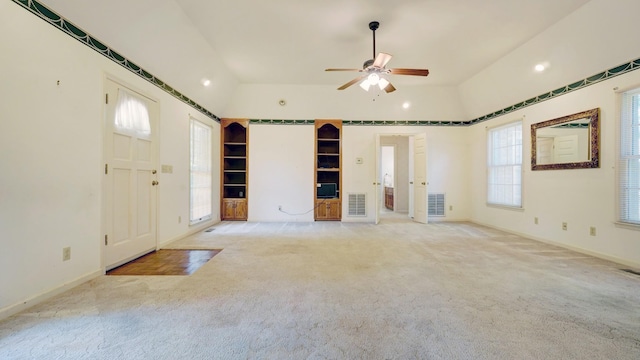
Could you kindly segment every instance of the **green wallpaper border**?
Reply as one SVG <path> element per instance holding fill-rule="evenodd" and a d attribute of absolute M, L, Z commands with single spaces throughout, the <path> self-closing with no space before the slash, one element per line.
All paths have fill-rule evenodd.
<path fill-rule="evenodd" d="M 532 105 L 538 104 L 543 102 L 609 79 L 640 69 L 640 57 L 638 59 L 622 64 L 580 80 L 499 110 L 468 121 L 411 120 L 344 120 L 342 125 L 361 126 L 470 126 L 502 116 Z M 27 10 L 84 44 L 149 82 L 210 118 L 218 122 L 220 118 L 205 108 L 120 54 L 45 6 L 34 0 L 11 0 Z M 250 119 L 250 123 L 257 124 L 302 125 L 313 124 L 314 120 L 260 119 Z"/>
<path fill-rule="evenodd" d="M 342 124 L 349 126 L 466 126 L 470 125 L 470 121 L 440 121 L 418 120 L 343 120 Z M 295 120 L 279 119 L 249 119 L 250 124 L 291 125 L 314 125 L 314 119 Z"/>
<path fill-rule="evenodd" d="M 555 98 L 586 87 L 612 78 L 633 71 L 640 69 L 640 57 L 638 59 L 622 64 L 583 79 L 531 98 L 500 110 L 485 115 L 477 118 L 470 121 L 470 125 L 472 125 L 498 117 L 521 109 L 533 105 Z"/>

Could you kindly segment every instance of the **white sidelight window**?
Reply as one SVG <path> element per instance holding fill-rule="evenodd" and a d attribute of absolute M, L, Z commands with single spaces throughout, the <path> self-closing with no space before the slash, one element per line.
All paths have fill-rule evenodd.
<path fill-rule="evenodd" d="M 488 204 L 522 208 L 522 163 L 523 159 L 522 126 L 522 122 L 518 121 L 488 130 L 488 179 L 487 200 Z"/>
<path fill-rule="evenodd" d="M 640 225 L 640 89 L 636 89 L 622 94 L 622 104 L 620 124 L 620 149 L 618 165 L 619 192 L 619 220 L 622 222 Z"/>
<path fill-rule="evenodd" d="M 190 136 L 190 224 L 201 222 L 212 218 L 212 137 L 211 127 L 191 118 Z"/>

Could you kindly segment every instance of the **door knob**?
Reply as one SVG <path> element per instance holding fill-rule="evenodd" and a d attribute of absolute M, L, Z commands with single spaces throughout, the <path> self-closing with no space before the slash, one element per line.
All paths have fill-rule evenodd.
<path fill-rule="evenodd" d="M 152 174 L 156 174 L 157 172 L 158 171 L 154 169 L 153 171 L 152 169 Z"/>
<path fill-rule="evenodd" d="M 152 180 L 152 186 L 155 186 L 159 184 L 159 182 L 154 180 L 153 182 Z"/>
<path fill-rule="evenodd" d="M 423 182 L 420 184 L 425 185 L 426 185 L 426 182 Z"/>

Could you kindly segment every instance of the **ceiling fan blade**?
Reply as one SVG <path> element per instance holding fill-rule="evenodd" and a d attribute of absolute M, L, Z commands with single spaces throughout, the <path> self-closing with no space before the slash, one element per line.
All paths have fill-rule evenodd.
<path fill-rule="evenodd" d="M 393 68 L 395 69 L 390 69 L 387 71 L 391 74 L 396 75 L 405 75 L 424 76 L 428 76 L 429 74 L 429 70 L 425 69 L 405 69 Z"/>
<path fill-rule="evenodd" d="M 338 90 L 343 90 L 358 82 L 362 79 L 367 76 L 366 74 L 361 76 L 360 76 L 343 85 L 338 88 Z"/>
<path fill-rule="evenodd" d="M 325 71 L 350 71 L 361 72 L 364 70 L 360 69 L 354 69 L 336 68 L 328 68 L 330 69 L 325 69 Z"/>
<path fill-rule="evenodd" d="M 396 90 L 396 89 L 390 82 L 384 89 L 384 90 L 386 93 L 390 93 Z"/>
<path fill-rule="evenodd" d="M 389 61 L 391 60 L 392 56 L 392 55 L 385 53 L 382 53 L 382 52 L 377 55 L 375 60 L 372 66 L 382 68 L 384 68 Z"/>

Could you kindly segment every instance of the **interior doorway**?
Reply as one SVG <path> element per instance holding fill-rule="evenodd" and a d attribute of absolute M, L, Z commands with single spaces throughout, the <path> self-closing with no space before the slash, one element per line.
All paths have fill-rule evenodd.
<path fill-rule="evenodd" d="M 416 166 L 415 153 L 415 140 L 417 136 L 424 140 L 424 134 L 402 134 L 398 135 L 378 135 L 377 147 L 376 151 L 378 155 L 377 174 L 377 186 L 376 223 L 411 221 L 426 222 L 426 217 L 415 218 L 414 210 L 417 201 L 420 209 L 426 208 L 426 197 L 422 199 L 422 190 L 419 194 L 415 193 L 414 179 Z M 421 178 L 426 177 L 426 158 L 424 158 L 425 164 L 419 164 L 420 171 L 425 173 Z"/>

